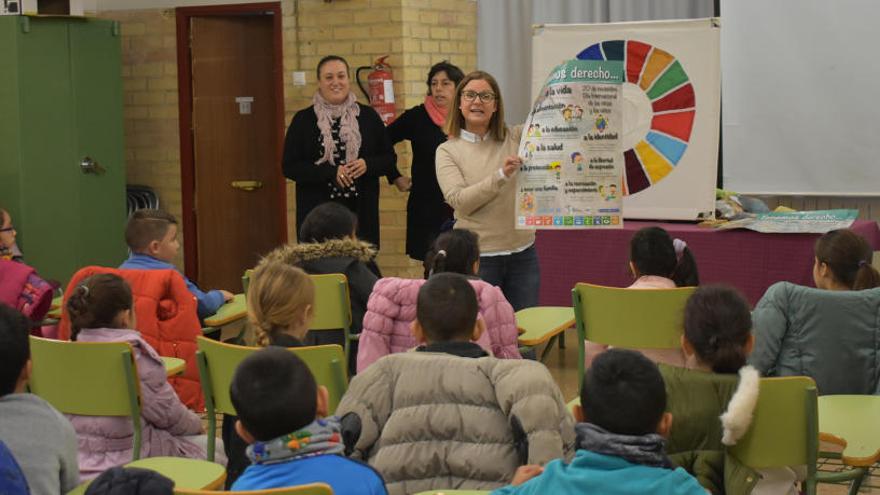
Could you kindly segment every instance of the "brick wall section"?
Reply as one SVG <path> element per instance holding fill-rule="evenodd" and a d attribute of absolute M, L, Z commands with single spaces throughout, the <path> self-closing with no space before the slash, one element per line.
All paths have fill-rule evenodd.
<path fill-rule="evenodd" d="M 126 11 L 106 13 L 100 16 L 120 21 L 122 37 L 122 67 L 124 102 L 125 146 L 128 184 L 150 185 L 158 194 L 161 207 L 180 219 L 182 214 L 180 167 L 175 15 L 173 10 L 150 10 L 146 11 Z M 176 264 L 183 267 L 182 249 Z"/>
<path fill-rule="evenodd" d="M 315 66 L 323 55 L 336 54 L 347 58 L 352 68 L 371 64 L 378 56 L 390 54 L 388 61 L 393 67 L 398 112 L 422 102 L 426 90 L 425 79 L 429 66 L 446 58 L 467 72 L 476 68 L 476 3 L 472 0 L 340 0 L 329 3 L 319 0 L 282 0 L 285 127 L 296 111 L 308 106 L 316 89 Z M 122 21 L 123 70 L 128 181 L 153 187 L 159 194 L 165 208 L 179 217 L 181 213 L 179 140 L 178 136 L 175 14 L 173 10 L 106 11 L 100 16 Z M 421 266 L 405 256 L 406 195 L 383 181 L 380 202 L 382 251 L 378 261 L 385 275 L 421 277 Z M 292 242 L 295 238 L 294 185 L 288 181 L 288 235 Z M 399 157 L 398 168 L 408 175 L 411 157 L 408 143 L 396 146 Z M 306 86 L 293 86 L 292 71 L 305 71 Z M 366 101 L 354 83 L 352 89 L 362 101 Z"/>

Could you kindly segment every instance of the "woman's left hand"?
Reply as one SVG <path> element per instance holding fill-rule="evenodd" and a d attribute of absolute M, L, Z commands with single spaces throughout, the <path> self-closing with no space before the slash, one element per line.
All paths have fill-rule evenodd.
<path fill-rule="evenodd" d="M 350 177 L 355 179 L 359 178 L 365 174 L 367 169 L 366 163 L 364 159 L 361 158 L 345 164 L 346 174 Z"/>

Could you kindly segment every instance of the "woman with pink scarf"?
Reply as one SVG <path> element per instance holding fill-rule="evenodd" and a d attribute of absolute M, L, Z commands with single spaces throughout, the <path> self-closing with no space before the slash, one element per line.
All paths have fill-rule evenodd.
<path fill-rule="evenodd" d="M 454 97 L 456 87 L 465 75 L 458 67 L 445 60 L 432 66 L 427 77 L 428 93 L 423 104 L 414 107 L 406 111 L 387 127 L 392 144 L 408 139 L 412 146 L 411 189 L 407 204 L 407 226 L 406 253 L 411 258 L 422 261 L 444 224 L 453 219 L 453 210 L 446 203 L 437 181 L 435 162 L 436 148 L 448 139 L 442 130 L 449 107 Z"/>
<path fill-rule="evenodd" d="M 283 161 L 283 170 L 286 177 L 296 182 L 296 200 L 297 232 L 308 213 L 319 204 L 330 201 L 341 203 L 353 211 L 358 216 L 357 237 L 379 247 L 379 177 L 396 174 L 396 156 L 381 119 L 372 108 L 358 103 L 350 89 L 349 66 L 343 57 L 331 55 L 322 58 L 317 67 L 318 89 L 313 98 L 312 106 L 299 111 L 294 116 L 286 133 Z"/>

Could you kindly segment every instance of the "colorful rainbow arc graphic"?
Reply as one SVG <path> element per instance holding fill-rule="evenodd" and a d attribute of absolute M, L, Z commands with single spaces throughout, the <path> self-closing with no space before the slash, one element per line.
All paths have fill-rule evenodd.
<path fill-rule="evenodd" d="M 624 151 L 625 167 L 625 194 L 634 194 L 655 184 L 671 173 L 684 155 L 692 131 L 696 107 L 694 89 L 680 62 L 668 52 L 639 41 L 631 40 L 611 40 L 591 45 L 577 55 L 577 59 L 623 61 L 626 72 L 626 81 L 636 85 L 643 90 L 652 104 L 653 116 L 649 133 L 632 148 Z"/>

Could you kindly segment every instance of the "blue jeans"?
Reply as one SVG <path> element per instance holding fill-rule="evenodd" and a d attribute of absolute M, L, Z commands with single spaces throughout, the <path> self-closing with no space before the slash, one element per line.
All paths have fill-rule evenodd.
<path fill-rule="evenodd" d="M 508 255 L 481 257 L 479 275 L 481 279 L 493 285 L 499 286 L 515 311 L 529 307 L 538 306 L 539 297 L 540 275 L 539 263 L 535 247 L 531 246 L 527 249 L 518 253 Z"/>

